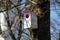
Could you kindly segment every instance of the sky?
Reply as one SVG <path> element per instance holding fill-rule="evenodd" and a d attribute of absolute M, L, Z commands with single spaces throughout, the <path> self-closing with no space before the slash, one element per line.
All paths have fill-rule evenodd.
<path fill-rule="evenodd" d="M 50 26 L 50 32 L 53 33 L 54 36 L 58 35 L 55 33 L 59 33 L 59 31 L 57 31 L 57 30 L 60 30 L 60 22 L 60 18 L 57 13 L 59 13 L 60 11 L 60 9 L 59 5 L 58 7 L 57 4 L 55 4 L 56 8 L 57 9 L 59 9 L 59 10 L 53 10 L 54 9 L 55 9 L 54 5 L 52 5 L 54 4 L 50 5 L 50 21 L 54 23 L 55 25 L 53 26 L 57 29 L 56 31 L 53 31 L 54 30 L 50 24 L 51 28 Z M 52 37 L 51 36 L 51 40 L 56 40 L 56 38 Z M 53 0 L 49 1 L 52 2 L 53 2 Z M 57 24 L 58 22 L 59 24 Z"/>

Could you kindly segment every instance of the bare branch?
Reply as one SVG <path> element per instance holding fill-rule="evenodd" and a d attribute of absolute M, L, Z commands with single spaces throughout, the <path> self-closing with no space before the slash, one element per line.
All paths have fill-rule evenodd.
<path fill-rule="evenodd" d="M 8 10 L 6 11 L 8 12 L 6 12 L 8 17 L 7 20 L 8 25 L 9 29 L 9 33 L 12 39 L 15 40 L 16 40 L 16 39 L 11 29 L 11 24 L 10 26 L 9 19 Z M 9 0 L 6 0 L 6 9 L 8 9 L 9 6 L 9 4 L 8 6 Z"/>

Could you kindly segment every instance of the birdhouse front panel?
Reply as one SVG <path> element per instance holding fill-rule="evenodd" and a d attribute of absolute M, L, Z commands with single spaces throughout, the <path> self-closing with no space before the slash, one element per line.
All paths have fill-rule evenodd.
<path fill-rule="evenodd" d="M 24 14 L 24 28 L 30 28 L 31 26 L 31 13 L 29 12 L 25 13 Z"/>
<path fill-rule="evenodd" d="M 30 12 L 25 12 L 24 15 L 24 29 L 28 28 L 35 29 L 37 28 L 37 17 L 34 13 Z"/>

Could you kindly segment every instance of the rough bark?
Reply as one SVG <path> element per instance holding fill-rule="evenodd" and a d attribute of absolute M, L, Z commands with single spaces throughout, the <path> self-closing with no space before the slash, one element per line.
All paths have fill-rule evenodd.
<path fill-rule="evenodd" d="M 43 1 L 44 0 L 40 0 L 38 1 L 42 3 L 40 4 L 39 2 L 38 4 L 41 10 L 42 10 L 44 11 L 40 13 L 42 14 L 38 16 L 37 14 L 38 22 L 38 29 L 34 30 L 33 30 L 35 37 L 34 35 L 35 39 L 37 35 L 38 39 L 39 40 L 50 40 L 50 7 L 49 3 L 51 3 L 47 0 Z M 41 16 L 42 16 L 42 17 L 41 18 Z"/>

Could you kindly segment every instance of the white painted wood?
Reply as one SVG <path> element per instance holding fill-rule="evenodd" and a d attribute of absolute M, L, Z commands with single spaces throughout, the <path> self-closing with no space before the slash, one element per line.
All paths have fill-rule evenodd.
<path fill-rule="evenodd" d="M 31 28 L 31 13 L 29 11 L 29 13 L 25 13 L 24 14 L 24 29 L 29 28 Z M 27 19 L 26 16 L 28 14 L 29 16 Z"/>

